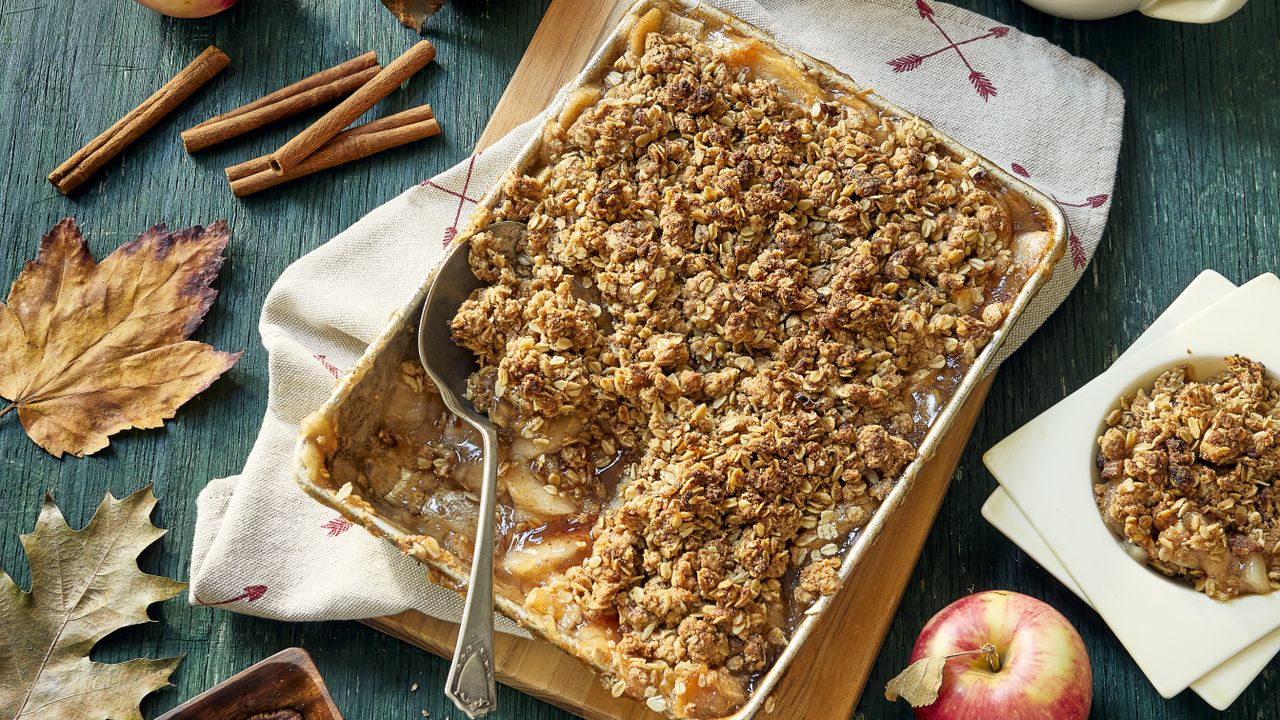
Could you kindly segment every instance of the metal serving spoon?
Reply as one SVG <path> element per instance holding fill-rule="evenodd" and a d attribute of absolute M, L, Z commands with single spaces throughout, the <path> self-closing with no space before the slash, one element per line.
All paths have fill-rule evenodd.
<path fill-rule="evenodd" d="M 493 568 L 498 459 L 497 427 L 465 397 L 466 380 L 478 367 L 474 353 L 453 343 L 450 325 L 460 306 L 481 283 L 471 272 L 467 240 L 452 250 L 439 269 L 427 293 L 418 334 L 420 360 L 426 372 L 436 385 L 446 406 L 478 431 L 482 437 L 483 473 L 475 542 L 464 612 L 452 662 L 446 681 L 445 694 L 470 718 L 486 715 L 497 707 L 493 652 Z M 513 248 L 524 235 L 527 226 L 514 222 L 498 222 L 487 227 L 486 231 Z"/>

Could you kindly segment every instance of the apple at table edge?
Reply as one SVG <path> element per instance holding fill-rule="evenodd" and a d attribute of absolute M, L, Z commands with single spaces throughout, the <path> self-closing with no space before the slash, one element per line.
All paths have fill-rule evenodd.
<path fill-rule="evenodd" d="M 961 598 L 939 611 L 922 629 L 911 654 L 911 663 L 928 656 L 939 657 L 977 650 L 986 643 L 994 645 L 1000 664 L 995 671 L 981 652 L 948 659 L 937 701 L 914 710 L 917 720 L 1086 720 L 1092 701 L 1092 674 L 1088 655 L 1078 631 L 1057 610 L 1035 598 L 1009 591 L 988 591 Z"/>

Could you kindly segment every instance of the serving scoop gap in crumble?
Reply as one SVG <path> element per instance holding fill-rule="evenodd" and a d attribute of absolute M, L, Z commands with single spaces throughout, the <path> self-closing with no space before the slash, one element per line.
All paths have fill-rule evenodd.
<path fill-rule="evenodd" d="M 1141 389 L 1108 414 L 1096 457 L 1101 481 L 1094 485 L 1095 497 L 1105 523 L 1133 558 L 1170 577 L 1185 581 L 1215 600 L 1224 601 L 1241 594 L 1268 593 L 1280 586 L 1280 505 L 1271 484 L 1280 472 L 1280 384 L 1266 376 L 1264 365 L 1239 355 L 1226 358 L 1226 370 L 1199 381 L 1189 366 L 1180 366 L 1158 376 L 1150 389 Z"/>
<path fill-rule="evenodd" d="M 599 84 L 578 89 L 544 131 L 537 159 L 503 181 L 495 201 L 478 210 L 468 233 L 471 268 L 485 284 L 463 306 L 453 322 L 454 339 L 479 358 L 468 397 L 501 428 L 500 513 L 496 590 L 521 608 L 522 622 L 568 639 L 574 653 L 604 671 L 615 695 L 628 694 L 674 717 L 721 717 L 741 706 L 815 600 L 838 590 L 844 554 L 912 461 L 926 433 L 1053 244 L 1041 213 L 988 175 L 974 157 L 952 152 L 927 123 L 878 110 L 850 86 L 698 10 L 681 15 L 655 9 L 636 22 L 627 46 Z M 422 530 L 416 556 L 462 565 L 471 554 L 479 460 L 471 430 L 448 415 L 417 362 L 405 355 L 376 427 L 362 447 L 349 447 L 334 475 L 358 477 L 354 494 Z M 497 220 L 525 223 L 525 240 L 506 244 L 484 230 Z"/>

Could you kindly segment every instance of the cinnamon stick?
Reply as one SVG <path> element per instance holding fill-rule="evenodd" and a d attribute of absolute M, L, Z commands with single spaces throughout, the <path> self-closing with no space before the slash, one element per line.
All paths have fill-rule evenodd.
<path fill-rule="evenodd" d="M 137 107 L 87 144 L 47 176 L 60 192 L 68 195 L 108 162 L 150 129 L 230 63 L 229 57 L 214 46 L 210 46 L 192 62 Z"/>
<path fill-rule="evenodd" d="M 297 178 L 363 158 L 392 148 L 439 134 L 440 128 L 429 105 L 424 105 L 358 126 L 339 134 L 296 166 L 282 174 L 274 171 L 270 164 L 270 156 L 263 156 L 226 168 L 226 174 L 235 197 L 243 197 Z"/>
<path fill-rule="evenodd" d="M 186 151 L 192 153 L 273 123 L 350 94 L 376 76 L 381 70 L 375 52 L 369 52 L 310 76 L 231 111 L 205 121 L 180 134 Z"/>
<path fill-rule="evenodd" d="M 422 40 L 386 66 L 383 70 L 309 127 L 294 137 L 269 157 L 269 165 L 275 172 L 283 174 L 298 166 L 302 161 L 338 134 L 344 128 L 382 99 L 398 86 L 434 59 L 435 49 L 430 41 Z"/>

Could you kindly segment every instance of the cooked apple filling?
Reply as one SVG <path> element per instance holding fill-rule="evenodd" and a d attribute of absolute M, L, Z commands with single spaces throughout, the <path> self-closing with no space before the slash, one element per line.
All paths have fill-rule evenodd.
<path fill-rule="evenodd" d="M 1264 365 L 1240 356 L 1231 356 L 1223 373 L 1197 382 L 1189 366 L 1181 366 L 1159 376 L 1150 390 L 1140 390 L 1108 415 L 1097 461 L 1102 481 L 1094 486 L 1095 496 L 1108 528 L 1120 538 L 1129 554 L 1168 576 L 1190 581 L 1196 589 L 1219 601 L 1249 593 L 1268 593 L 1280 586 L 1280 504 L 1271 486 L 1280 473 L 1280 384 L 1266 377 Z"/>
<path fill-rule="evenodd" d="M 837 589 L 843 553 L 915 457 L 918 444 L 1048 248 L 1044 224 L 1025 202 L 987 178 L 975 160 L 954 155 L 925 124 L 881 114 L 856 95 L 831 89 L 793 59 L 718 27 L 678 33 L 645 20 L 601 87 L 577 94 L 544 136 L 544 152 L 535 168 L 505 181 L 498 202 L 475 219 L 469 261 L 486 286 L 473 294 L 452 322 L 455 341 L 475 352 L 480 364 L 468 394 L 503 430 L 501 591 L 558 627 L 580 655 L 609 672 L 615 694 L 628 693 L 678 717 L 715 717 L 739 707 L 812 601 Z M 445 518 L 473 491 L 476 475 L 470 435 L 442 412 L 415 362 L 404 363 L 400 392 L 386 422 L 387 437 L 369 463 L 391 468 L 375 485 L 412 513 Z M 516 221 L 528 227 L 524 240 L 507 244 L 483 229 L 493 221 Z M 468 557 L 467 520 L 441 540 L 456 557 Z"/>

